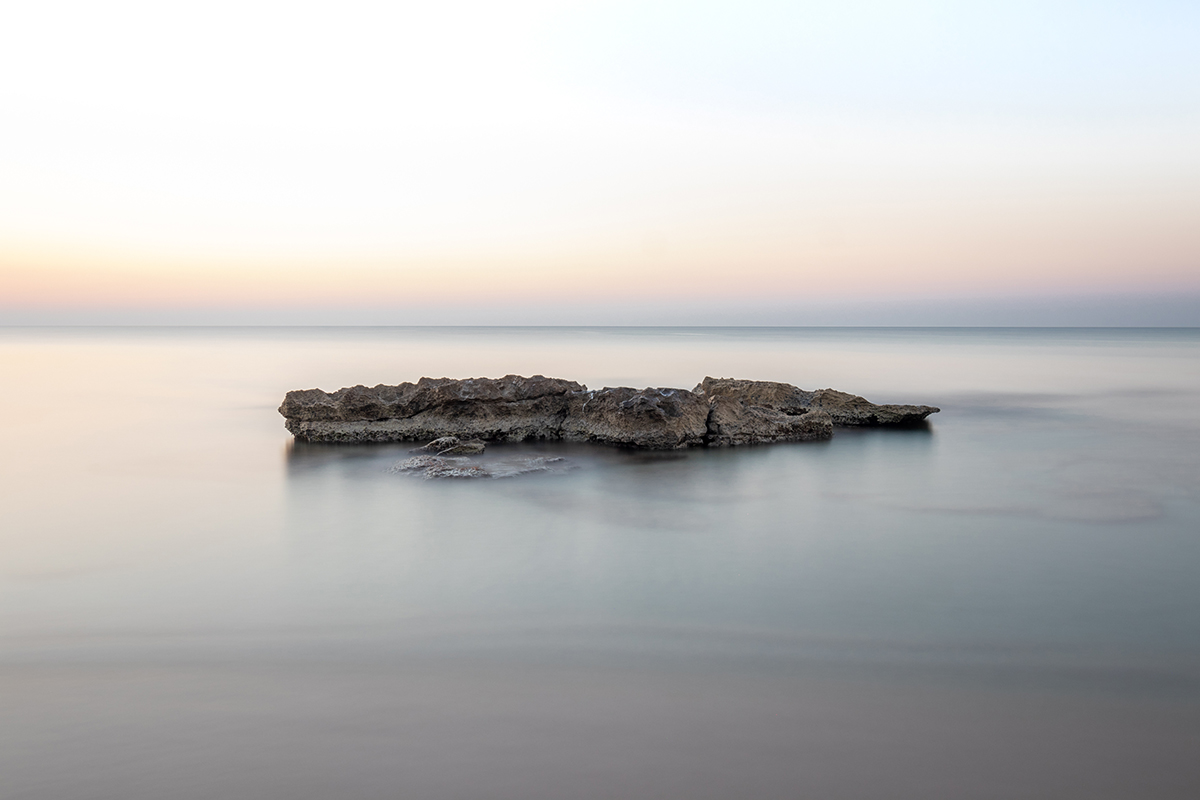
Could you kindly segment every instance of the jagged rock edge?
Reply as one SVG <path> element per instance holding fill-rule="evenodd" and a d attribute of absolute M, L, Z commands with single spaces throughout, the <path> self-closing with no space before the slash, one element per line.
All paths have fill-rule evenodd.
<path fill-rule="evenodd" d="M 895 425 L 916 422 L 940 410 L 929 406 L 877 405 L 857 396 L 826 388 L 811 392 L 778 382 L 706 378 L 692 391 L 670 387 L 605 387 L 596 391 L 576 382 L 541 376 L 506 375 L 502 378 L 438 379 L 423 378 L 414 384 L 345 387 L 335 392 L 304 390 L 289 392 L 279 410 L 287 419 L 286 426 L 297 438 L 320 441 L 410 441 L 445 435 L 480 436 L 479 431 L 467 432 L 465 423 L 436 430 L 415 430 L 405 433 L 370 430 L 371 425 L 413 419 L 427 412 L 445 418 L 447 409 L 464 410 L 477 405 L 485 407 L 500 404 L 535 403 L 546 397 L 564 397 L 565 407 L 547 415 L 546 424 L 521 431 L 522 425 L 513 422 L 502 435 L 503 419 L 487 438 L 527 440 L 531 438 L 594 442 L 657 449 L 675 449 L 693 446 L 729 446 L 831 437 L 833 423 L 844 425 Z M 694 398 L 706 402 L 702 433 L 686 431 L 673 442 L 647 443 L 646 435 L 621 440 L 612 435 L 604 436 L 595 431 L 612 422 L 597 418 L 574 432 L 566 429 L 572 417 L 572 403 L 586 393 L 580 410 L 585 410 L 601 392 L 626 396 L 617 402 L 617 423 L 624 423 L 623 412 L 630 409 L 633 417 L 639 405 L 652 407 L 662 417 L 671 416 L 658 406 L 659 398 Z M 373 391 L 393 390 L 439 394 L 440 390 L 469 387 L 473 392 L 480 383 L 502 395 L 491 397 L 449 397 L 430 403 L 429 398 L 410 397 L 406 404 L 419 406 L 405 416 L 392 415 L 350 419 L 296 419 L 285 411 L 292 399 L 315 395 L 341 403 L 346 398 L 358 398 Z M 718 397 L 728 397 L 744 412 L 795 418 L 814 416 L 814 412 L 829 418 L 828 431 L 789 437 L 778 429 L 741 441 L 720 441 L 722 435 L 714 418 L 719 408 Z M 776 403 L 776 407 L 762 406 L 733 394 L 712 394 L 708 387 L 793 394 L 790 404 Z M 513 385 L 535 382 L 555 385 L 556 391 L 528 395 L 526 387 Z M 342 431 L 314 436 L 307 423 L 351 427 Z M 829 408 L 794 404 L 797 396 L 805 405 L 828 396 L 832 402 Z M 891 420 L 880 420 L 879 413 L 891 415 Z M 346 409 L 336 409 L 336 415 L 342 415 Z M 537 418 L 530 408 L 530 421 Z"/>

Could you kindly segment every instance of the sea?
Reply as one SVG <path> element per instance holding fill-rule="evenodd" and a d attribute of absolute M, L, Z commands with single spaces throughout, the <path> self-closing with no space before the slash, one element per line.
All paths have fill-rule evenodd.
<path fill-rule="evenodd" d="M 0 796 L 6 800 L 280 800 L 628 798 L 1155 799 L 1200 797 L 1200 329 L 770 328 L 138 328 L 0 328 Z M 567 469 L 500 479 L 430 481 L 389 470 L 415 446 L 295 443 L 276 410 L 287 390 L 510 374 L 556 376 L 599 386 L 692 387 L 708 376 L 784 381 L 806 389 L 833 387 L 879 402 L 938 405 L 926 427 L 836 430 L 831 441 L 662 453 L 555 442 L 492 445 L 489 455 L 563 457 Z"/>

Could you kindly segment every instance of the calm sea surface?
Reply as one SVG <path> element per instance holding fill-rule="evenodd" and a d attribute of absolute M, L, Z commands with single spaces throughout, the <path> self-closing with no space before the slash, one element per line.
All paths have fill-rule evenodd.
<path fill-rule="evenodd" d="M 469 798 L 1200 798 L 1200 331 L 1107 329 L 8 329 L 0 329 L 0 798 L 57 800 Z M 488 453 L 563 455 L 577 468 L 565 474 L 440 483 L 387 472 L 411 445 L 322 446 L 293 443 L 275 409 L 288 389 L 505 374 L 546 374 L 601 385 L 692 387 L 707 375 L 786 381 L 807 389 L 834 387 L 881 401 L 940 405 L 926 430 L 838 430 L 831 442 L 660 454 L 561 444 L 494 446 Z"/>

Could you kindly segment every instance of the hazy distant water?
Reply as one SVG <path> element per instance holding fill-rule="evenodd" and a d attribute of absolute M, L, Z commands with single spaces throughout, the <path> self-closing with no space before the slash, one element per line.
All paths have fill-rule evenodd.
<path fill-rule="evenodd" d="M 1200 330 L 704 329 L 0 329 L 0 496 L 0 797 L 7 798 L 992 798 L 1193 798 L 1200 792 Z M 579 466 L 568 474 L 485 482 L 425 482 L 386 471 L 409 446 L 294 446 L 275 409 L 287 389 L 533 372 L 604 385 L 693 387 L 705 375 L 782 380 L 810 389 L 832 386 L 882 401 L 941 405 L 928 430 L 838 431 L 831 442 L 662 455 L 550 444 L 492 448 L 495 453 L 552 452 Z"/>

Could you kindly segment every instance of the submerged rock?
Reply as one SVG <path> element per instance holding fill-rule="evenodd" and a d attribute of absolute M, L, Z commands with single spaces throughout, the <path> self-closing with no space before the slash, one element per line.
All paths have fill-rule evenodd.
<path fill-rule="evenodd" d="M 481 465 L 473 464 L 468 459 L 426 455 L 412 457 L 393 466 L 390 471 L 401 473 L 420 473 L 426 478 L 474 478 L 489 477 L 489 473 Z"/>
<path fill-rule="evenodd" d="M 583 441 L 666 451 L 700 445 L 727 446 L 830 438 L 834 425 L 899 425 L 916 423 L 939 409 L 929 406 L 877 405 L 853 395 L 829 389 L 807 391 L 785 383 L 706 377 L 695 389 L 618 387 L 590 390 L 579 383 L 536 375 L 528 378 L 510 374 L 499 379 L 421 379 L 416 383 L 351 387 L 329 393 L 316 389 L 289 392 L 280 408 L 288 430 L 301 440 L 328 442 L 374 442 L 432 440 L 420 450 L 445 456 L 483 453 L 488 441 L 562 440 Z"/>
<path fill-rule="evenodd" d="M 486 443 L 480 440 L 461 440 L 454 436 L 445 436 L 434 440 L 415 450 L 444 456 L 451 455 L 475 455 L 485 453 Z"/>
<path fill-rule="evenodd" d="M 526 457 L 520 458 L 503 459 L 486 465 L 487 471 L 492 478 L 507 478 L 536 473 L 564 472 L 576 468 L 561 457 Z"/>
<path fill-rule="evenodd" d="M 570 467 L 562 457 L 517 457 L 486 463 L 478 463 L 466 458 L 423 455 L 413 457 L 397 463 L 389 471 L 397 473 L 419 474 L 425 479 L 508 478 L 526 474 L 565 471 Z"/>

